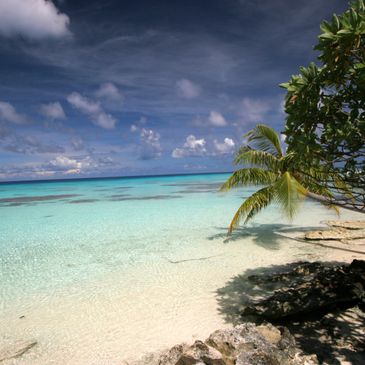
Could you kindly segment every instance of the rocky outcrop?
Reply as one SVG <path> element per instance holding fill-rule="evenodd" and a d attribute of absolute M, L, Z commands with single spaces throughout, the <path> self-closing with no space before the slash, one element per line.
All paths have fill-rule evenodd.
<path fill-rule="evenodd" d="M 201 363 L 209 365 L 226 365 L 226 363 L 224 362 L 222 354 L 216 349 L 210 346 L 203 342 L 198 340 L 193 345 L 189 347 L 184 351 L 183 351 L 175 365 L 190 365 L 197 364 Z"/>
<path fill-rule="evenodd" d="M 339 241 L 343 243 L 353 243 L 359 240 L 363 241 L 365 238 L 365 221 L 327 221 L 326 224 L 331 228 L 326 230 L 310 231 L 305 234 L 305 239 L 314 241 L 321 240 L 334 240 Z"/>
<path fill-rule="evenodd" d="M 339 220 L 335 221 L 326 221 L 326 224 L 331 227 L 342 228 L 350 230 L 360 230 L 365 229 L 365 221 L 342 221 Z"/>
<path fill-rule="evenodd" d="M 205 342 L 197 341 L 192 346 L 182 345 L 175 346 L 160 356 L 156 362 L 159 365 L 312 365 L 319 364 L 315 355 L 307 356 L 303 355 L 300 350 L 296 347 L 294 339 L 286 328 L 279 328 L 269 324 L 257 326 L 252 323 L 245 323 L 230 329 L 218 330 L 212 333 Z"/>
<path fill-rule="evenodd" d="M 331 306 L 346 303 L 353 305 L 360 303 L 365 300 L 365 261 L 355 260 L 349 265 L 329 266 L 318 263 L 304 263 L 296 267 L 293 271 L 275 275 L 261 276 L 254 276 L 247 278 L 255 283 L 270 282 L 284 282 L 288 285 L 275 291 L 269 297 L 247 306 L 242 313 L 243 316 L 253 315 L 261 317 L 271 321 L 305 313 L 316 312 L 327 308 Z"/>

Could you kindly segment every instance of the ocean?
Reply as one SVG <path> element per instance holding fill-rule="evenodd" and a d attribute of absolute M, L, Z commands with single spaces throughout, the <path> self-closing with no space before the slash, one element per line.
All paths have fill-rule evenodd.
<path fill-rule="evenodd" d="M 288 222 L 275 204 L 261 213 L 252 223 L 238 231 L 228 240 L 226 234 L 230 219 L 243 200 L 256 189 L 250 187 L 225 193 L 218 193 L 219 186 L 228 178 L 228 174 L 191 175 L 79 180 L 4 184 L 0 185 L 0 341 L 3 347 L 15 346 L 25 341 L 36 341 L 37 345 L 17 359 L 3 361 L 2 365 L 19 365 L 120 365 L 123 360 L 133 360 L 146 353 L 157 351 L 180 342 L 203 338 L 216 329 L 230 324 L 220 306 L 218 289 L 224 287 L 230 279 L 251 269 L 306 259 L 314 260 L 322 256 L 328 249 L 285 238 L 276 233 L 295 227 L 301 228 L 318 226 L 322 220 L 336 218 L 335 213 L 311 201 L 305 202 L 300 214 L 292 222 Z M 344 212 L 343 218 L 350 217 L 349 213 Z"/>

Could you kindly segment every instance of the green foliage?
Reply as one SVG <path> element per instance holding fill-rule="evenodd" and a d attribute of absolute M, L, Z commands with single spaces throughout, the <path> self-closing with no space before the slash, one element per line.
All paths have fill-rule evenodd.
<path fill-rule="evenodd" d="M 221 187 L 221 191 L 226 191 L 236 187 L 247 186 L 259 186 L 266 185 L 246 199 L 235 214 L 229 228 L 229 234 L 236 228 L 242 219 L 246 223 L 251 219 L 260 211 L 274 201 L 278 203 L 282 210 L 289 218 L 293 217 L 299 208 L 301 200 L 311 191 L 320 194 L 329 198 L 333 197 L 331 191 L 325 187 L 318 185 L 312 174 L 304 173 L 298 170 L 298 166 L 294 154 L 290 153 L 285 155 L 282 150 L 279 137 L 275 130 L 265 125 L 259 124 L 244 136 L 247 140 L 247 146 L 242 147 L 237 153 L 235 160 L 236 164 L 247 166 L 234 172 L 224 185 Z"/>
<path fill-rule="evenodd" d="M 299 75 L 294 75 L 287 83 L 280 85 L 287 90 L 285 102 L 285 110 L 287 114 L 285 134 L 287 136 L 288 152 L 296 155 L 300 168 L 310 172 L 313 168 L 321 172 L 321 176 L 312 176 L 321 185 L 336 190 L 338 198 L 350 204 L 360 211 L 365 211 L 365 55 L 365 6 L 363 0 L 358 0 L 351 3 L 348 10 L 342 15 L 334 15 L 330 22 L 324 21 L 321 26 L 321 33 L 315 49 L 320 52 L 319 58 L 320 66 L 312 63 L 307 67 L 301 67 Z M 332 177 L 340 175 L 339 182 Z"/>

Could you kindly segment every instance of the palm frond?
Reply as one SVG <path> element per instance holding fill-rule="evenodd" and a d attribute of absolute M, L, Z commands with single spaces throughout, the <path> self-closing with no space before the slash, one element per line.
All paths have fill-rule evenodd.
<path fill-rule="evenodd" d="M 282 208 L 284 213 L 291 219 L 292 219 L 299 207 L 301 200 L 308 194 L 308 190 L 297 180 L 289 172 L 285 172 L 278 181 L 274 184 L 275 192 L 275 198 Z"/>
<path fill-rule="evenodd" d="M 237 227 L 241 219 L 245 219 L 245 224 L 257 214 L 261 210 L 269 205 L 274 197 L 275 193 L 272 185 L 261 189 L 256 192 L 246 199 L 237 211 L 234 216 L 231 222 L 229 227 L 228 234 L 231 234 L 233 230 Z"/>
<path fill-rule="evenodd" d="M 250 144 L 251 141 L 262 151 L 270 153 L 279 158 L 283 156 L 283 152 L 282 151 L 279 137 L 277 132 L 272 128 L 263 124 L 258 124 L 255 128 L 246 133 L 244 136 Z"/>
<path fill-rule="evenodd" d="M 237 165 L 248 165 L 259 166 L 275 171 L 279 168 L 280 160 L 276 157 L 268 152 L 257 150 L 246 146 L 240 149 L 239 149 L 236 155 L 234 162 Z"/>
<path fill-rule="evenodd" d="M 355 199 L 352 191 L 351 190 L 351 189 L 341 176 L 337 175 L 339 174 L 334 174 L 332 177 L 332 179 L 337 190 L 341 192 L 345 197 L 354 201 Z"/>
<path fill-rule="evenodd" d="M 220 191 L 227 191 L 233 188 L 241 186 L 270 184 L 274 183 L 277 179 L 277 174 L 270 171 L 265 170 L 258 168 L 253 167 L 251 168 L 247 168 L 238 170 L 233 173 L 228 180 L 224 183 L 220 189 Z"/>

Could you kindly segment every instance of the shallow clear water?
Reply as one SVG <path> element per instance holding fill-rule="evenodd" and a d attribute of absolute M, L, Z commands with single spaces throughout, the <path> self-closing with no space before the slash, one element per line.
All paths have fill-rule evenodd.
<path fill-rule="evenodd" d="M 216 191 L 228 174 L 115 179 L 0 185 L 0 340 L 3 347 L 12 346 L 19 341 L 36 340 L 38 345 L 21 357 L 3 364 L 42 365 L 55 364 L 84 365 L 120 364 L 123 359 L 134 359 L 144 353 L 158 350 L 182 341 L 190 341 L 195 337 L 203 338 L 213 330 L 226 324 L 218 306 L 216 291 L 235 275 L 243 273 L 245 269 L 284 263 L 300 259 L 315 259 L 324 255 L 326 249 L 283 238 L 279 239 L 273 232 L 293 226 L 318 226 L 321 220 L 336 217 L 333 213 L 312 202 L 306 202 L 301 213 L 292 224 L 283 219 L 277 207 L 273 206 L 263 212 L 248 229 L 240 231 L 230 241 L 226 241 L 226 229 L 233 214 L 240 204 L 254 189 L 250 188 L 223 194 Z"/>

